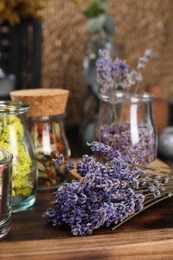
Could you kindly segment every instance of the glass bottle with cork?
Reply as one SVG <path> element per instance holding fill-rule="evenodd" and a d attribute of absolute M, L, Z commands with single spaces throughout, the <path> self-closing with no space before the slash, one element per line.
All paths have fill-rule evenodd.
<path fill-rule="evenodd" d="M 63 167 L 56 167 L 53 159 L 59 154 L 63 154 L 65 158 L 70 158 L 70 150 L 66 136 L 64 126 L 64 121 L 66 104 L 68 99 L 69 91 L 62 89 L 28 89 L 26 90 L 20 90 L 14 91 L 10 93 L 12 100 L 21 100 L 26 102 L 30 105 L 30 109 L 28 112 L 28 116 L 30 124 L 31 137 L 32 137 L 35 147 L 37 157 L 38 175 L 38 189 L 41 190 L 53 189 L 57 187 L 63 183 L 67 178 L 67 173 L 65 173 Z"/>

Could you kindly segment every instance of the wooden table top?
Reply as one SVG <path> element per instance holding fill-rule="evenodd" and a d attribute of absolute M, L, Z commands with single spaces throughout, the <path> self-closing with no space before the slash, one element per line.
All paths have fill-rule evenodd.
<path fill-rule="evenodd" d="M 53 191 L 42 191 L 37 193 L 37 199 L 35 205 L 31 208 L 29 210 L 12 214 L 12 223 L 11 230 L 8 236 L 0 241 L 0 259 L 19 259 L 20 256 L 23 259 L 47 259 L 70 260 L 78 260 L 117 259 L 169 259 L 173 259 L 173 198 L 170 198 L 155 205 L 141 213 L 124 224 L 117 229 L 113 231 L 109 228 L 101 228 L 98 230 L 94 231 L 92 235 L 84 237 L 73 237 L 68 229 L 62 229 L 58 227 L 53 227 L 42 219 L 43 212 L 50 206 L 50 202 L 53 198 Z"/>

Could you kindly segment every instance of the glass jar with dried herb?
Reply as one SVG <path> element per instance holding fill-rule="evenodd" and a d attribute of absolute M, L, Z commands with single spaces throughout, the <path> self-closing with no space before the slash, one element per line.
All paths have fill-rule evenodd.
<path fill-rule="evenodd" d="M 37 157 L 37 163 L 39 175 L 38 184 L 38 189 L 45 189 L 54 188 L 61 184 L 67 179 L 67 175 L 62 167 L 56 167 L 53 159 L 56 158 L 57 154 L 63 154 L 66 159 L 70 156 L 70 151 L 69 147 L 65 133 L 64 126 L 64 115 L 58 115 L 56 116 L 34 117 L 30 118 L 31 133 L 35 146 Z"/>
<path fill-rule="evenodd" d="M 120 91 L 116 91 L 111 93 L 110 95 L 106 94 L 100 94 L 100 106 L 98 122 L 95 130 L 97 139 L 105 144 L 110 146 L 114 150 L 118 150 L 124 158 L 130 158 L 133 163 L 138 164 L 145 165 L 154 161 L 157 157 L 157 134 L 153 117 L 152 108 L 153 96 L 148 93 L 136 94 L 124 93 Z"/>
<path fill-rule="evenodd" d="M 65 173 L 63 167 L 56 167 L 53 159 L 59 154 L 61 154 L 66 158 L 70 157 L 70 150 L 66 136 L 64 126 L 65 109 L 69 93 L 69 91 L 62 89 L 30 89 L 26 90 L 20 90 L 12 91 L 10 94 L 13 100 L 23 100 L 30 104 L 30 109 L 28 112 L 28 116 L 30 124 L 31 137 L 32 137 L 35 147 L 37 159 L 38 173 L 38 189 L 41 190 L 52 189 L 57 187 L 63 183 L 67 178 L 67 173 Z"/>
<path fill-rule="evenodd" d="M 14 212 L 26 210 L 28 208 L 33 205 L 36 199 L 37 181 L 37 172 L 35 151 L 30 133 L 27 119 L 26 114 L 30 106 L 26 102 L 12 101 L 0 101 L 0 149 L 3 149 L 13 154 L 12 173 L 12 211 Z"/>

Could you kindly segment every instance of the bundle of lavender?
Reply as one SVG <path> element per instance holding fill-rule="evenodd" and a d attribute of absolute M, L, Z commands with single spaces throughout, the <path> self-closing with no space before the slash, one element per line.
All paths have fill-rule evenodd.
<path fill-rule="evenodd" d="M 119 89 L 127 93 L 137 94 L 139 92 L 144 92 L 144 89 L 140 90 L 139 87 L 139 83 L 143 80 L 142 71 L 143 70 L 145 69 L 146 65 L 153 56 L 154 54 L 152 50 L 152 49 L 147 48 L 145 51 L 143 56 L 139 58 L 137 65 L 137 69 L 131 69 L 125 60 L 120 60 L 122 59 L 117 58 L 113 60 L 108 51 L 104 49 L 100 49 L 98 53 L 99 57 L 96 63 L 97 71 L 97 81 L 100 85 L 100 92 L 104 94 L 110 94 L 111 92 Z M 132 87 L 135 85 L 135 86 L 134 90 Z"/>
<path fill-rule="evenodd" d="M 94 230 L 104 226 L 108 227 L 114 225 L 113 229 L 114 229 L 145 209 L 162 200 L 172 196 L 173 189 L 172 185 L 173 179 L 173 173 L 152 168 L 148 168 L 143 166 L 138 166 L 131 163 L 129 158 L 122 158 L 121 154 L 117 150 L 113 151 L 110 146 L 95 141 L 89 144 L 91 150 L 99 154 L 101 154 L 104 162 L 99 161 L 94 157 L 86 155 L 83 156 L 82 160 L 77 163 L 76 168 L 79 178 L 58 188 L 55 193 L 55 197 L 52 203 L 52 207 L 47 209 L 43 216 L 46 220 L 55 226 L 58 225 L 62 226 L 67 225 L 70 227 L 71 231 L 74 236 L 82 236 L 91 234 Z M 54 164 L 58 165 L 65 164 L 65 169 L 68 171 L 74 169 L 72 161 L 66 163 L 62 155 L 58 155 Z"/>

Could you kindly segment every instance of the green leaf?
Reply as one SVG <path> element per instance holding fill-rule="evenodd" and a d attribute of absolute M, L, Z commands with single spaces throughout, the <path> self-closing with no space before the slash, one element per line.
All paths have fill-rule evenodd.
<path fill-rule="evenodd" d="M 111 15 L 107 14 L 105 16 L 105 21 L 103 26 L 104 28 L 104 30 L 107 34 L 112 35 L 114 34 L 115 30 L 115 24 L 114 20 Z"/>
<path fill-rule="evenodd" d="M 96 17 L 103 13 L 105 13 L 106 8 L 110 5 L 103 0 L 91 0 L 89 5 L 85 12 L 84 11 L 85 16 L 88 16 L 86 17 L 90 18 Z"/>
<path fill-rule="evenodd" d="M 105 22 L 106 17 L 105 14 L 102 14 L 97 17 L 89 19 L 88 24 L 88 29 L 90 34 L 93 34 L 98 32 L 102 30 L 103 28 L 103 26 Z"/>

